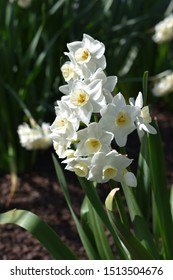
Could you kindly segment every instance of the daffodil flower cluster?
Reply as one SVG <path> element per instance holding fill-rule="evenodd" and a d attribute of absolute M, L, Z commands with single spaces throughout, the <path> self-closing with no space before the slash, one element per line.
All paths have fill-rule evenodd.
<path fill-rule="evenodd" d="M 27 8 L 31 5 L 32 1 L 33 0 L 9 0 L 10 4 L 11 3 L 17 2 L 18 6 L 20 6 L 22 8 Z"/>
<path fill-rule="evenodd" d="M 152 38 L 153 38 L 153 41 L 157 43 L 161 43 L 169 41 L 172 39 L 173 39 L 173 14 L 171 14 L 165 18 L 157 24 L 155 25 L 154 30 L 155 32 Z"/>
<path fill-rule="evenodd" d="M 40 127 L 39 125 L 35 123 L 34 126 L 35 127 L 31 127 L 26 123 L 22 123 L 24 124 L 19 125 L 17 130 L 21 146 L 28 150 L 48 149 L 52 144 L 52 140 L 50 136 L 51 131 L 50 130 L 50 124 L 46 123 L 43 122 Z"/>
<path fill-rule="evenodd" d="M 142 93 L 140 92 L 135 100 L 130 98 L 128 105 L 120 92 L 113 97 L 112 93 L 117 82 L 117 76 L 106 76 L 104 71 L 106 67 L 105 50 L 104 44 L 84 33 L 83 40 L 67 44 L 68 52 L 65 53 L 69 60 L 62 65 L 61 70 L 66 84 L 58 89 L 64 94 L 55 108 L 56 117 L 51 127 L 53 143 L 55 150 L 59 157 L 64 159 L 62 163 L 66 163 L 66 169 L 75 172 L 77 175 L 99 183 L 104 183 L 111 179 L 129 186 L 137 186 L 135 175 L 127 170 L 133 159 L 131 159 L 112 148 L 112 143 L 114 140 L 119 147 L 124 147 L 127 141 L 128 135 L 136 129 L 141 138 L 145 131 L 151 133 L 156 133 L 155 129 L 150 125 L 151 119 L 148 106 L 143 107 L 143 102 Z"/>
<path fill-rule="evenodd" d="M 169 74 L 168 75 L 161 78 L 156 82 L 155 82 L 153 87 L 152 90 L 153 95 L 157 97 L 160 97 L 173 92 L 173 72 L 169 72 L 171 73 Z"/>

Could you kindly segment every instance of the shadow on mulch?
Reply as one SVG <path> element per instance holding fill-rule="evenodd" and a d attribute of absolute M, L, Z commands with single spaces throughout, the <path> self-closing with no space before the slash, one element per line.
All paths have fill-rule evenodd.
<path fill-rule="evenodd" d="M 38 215 L 54 229 L 65 243 L 75 252 L 80 259 L 87 259 L 87 258 L 78 235 L 75 225 L 72 219 L 62 192 L 58 184 L 53 164 L 49 150 L 47 156 L 43 156 L 35 167 L 33 171 L 20 176 L 18 188 L 9 207 L 6 209 L 6 203 L 10 190 L 10 178 L 8 174 L 0 178 L 0 213 L 1 213 L 14 208 L 28 210 Z M 23 229 L 17 226 L 9 224 L 9 225 L 0 225 L 0 260 L 33 260 L 37 259 L 44 260 L 48 260 L 53 259 L 44 248 L 32 235 Z M 165 152 L 166 166 L 167 170 L 168 184 L 171 185 L 173 181 L 173 158 L 172 154 L 173 148 L 173 115 L 170 109 L 169 111 L 164 104 L 160 103 L 153 110 L 153 115 L 157 117 L 160 128 L 163 141 L 163 147 Z M 83 193 L 75 176 L 70 172 L 65 172 L 68 183 L 69 189 L 75 211 L 79 216 L 80 208 L 83 198 Z M 132 154 L 132 158 L 136 144 L 134 142 Z"/>

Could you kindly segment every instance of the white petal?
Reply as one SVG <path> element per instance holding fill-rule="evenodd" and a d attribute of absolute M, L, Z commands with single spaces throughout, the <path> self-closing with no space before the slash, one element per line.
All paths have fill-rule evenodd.
<path fill-rule="evenodd" d="M 126 172 L 123 177 L 124 179 L 125 184 L 128 186 L 132 187 L 136 187 L 137 185 L 137 181 L 135 175 L 131 172 Z"/>
<path fill-rule="evenodd" d="M 141 92 L 139 92 L 135 102 L 135 106 L 139 106 L 137 107 L 141 108 L 143 107 L 143 97 Z"/>

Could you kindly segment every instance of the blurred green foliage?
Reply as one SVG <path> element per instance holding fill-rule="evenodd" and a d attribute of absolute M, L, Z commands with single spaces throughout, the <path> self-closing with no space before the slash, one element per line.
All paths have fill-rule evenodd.
<path fill-rule="evenodd" d="M 16 130 L 19 124 L 27 120 L 26 109 L 30 112 L 37 122 L 47 121 L 51 123 L 54 118 L 54 103 L 59 97 L 58 86 L 63 83 L 60 71 L 61 58 L 68 42 L 82 40 L 83 32 L 88 34 L 104 43 L 106 47 L 107 75 L 116 75 L 120 78 L 117 90 L 121 90 L 126 97 L 136 95 L 141 88 L 142 77 L 145 70 L 149 70 L 149 75 L 152 76 L 173 67 L 173 60 L 172 43 L 166 43 L 158 45 L 152 41 L 153 26 L 173 11 L 173 1 L 167 0 L 94 0 L 90 1 L 84 0 L 33 0 L 31 6 L 26 9 L 19 7 L 17 3 L 12 4 L 5 0 L 0 0 L 0 102 L 1 106 L 0 115 L 0 132 L 1 136 L 0 147 L 1 158 L 0 165 L 0 173 L 12 171 L 21 172 L 30 166 L 34 157 L 34 153 L 28 152 L 21 148 Z"/>

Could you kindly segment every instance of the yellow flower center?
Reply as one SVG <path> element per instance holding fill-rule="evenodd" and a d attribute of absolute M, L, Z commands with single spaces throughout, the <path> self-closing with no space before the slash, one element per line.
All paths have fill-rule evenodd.
<path fill-rule="evenodd" d="M 65 129 L 68 125 L 68 121 L 65 119 L 61 119 L 57 118 L 56 123 L 56 128 L 59 129 Z"/>
<path fill-rule="evenodd" d="M 90 53 L 88 49 L 80 48 L 75 52 L 75 58 L 77 62 L 77 63 L 81 64 L 83 63 L 87 63 L 91 58 L 91 57 Z"/>
<path fill-rule="evenodd" d="M 72 91 L 71 97 L 71 101 L 74 105 L 79 106 L 84 106 L 87 102 L 89 98 L 89 95 L 82 89 L 78 89 L 80 90 L 77 90 L 73 92 Z"/>
<path fill-rule="evenodd" d="M 88 173 L 88 167 L 86 163 L 82 162 L 78 162 L 78 163 L 74 165 L 74 171 L 77 176 L 82 177 L 86 177 Z"/>
<path fill-rule="evenodd" d="M 116 125 L 119 126 L 124 126 L 129 125 L 129 124 L 131 120 L 130 116 L 125 112 L 121 111 L 120 111 L 116 117 L 115 122 Z"/>
<path fill-rule="evenodd" d="M 117 168 L 110 166 L 105 166 L 103 170 L 103 177 L 107 179 L 111 179 L 115 177 L 116 177 L 117 173 Z"/>
<path fill-rule="evenodd" d="M 94 138 L 90 138 L 86 140 L 84 145 L 85 147 L 85 148 L 89 154 L 93 154 L 97 152 L 101 149 L 102 145 L 99 139 Z"/>

